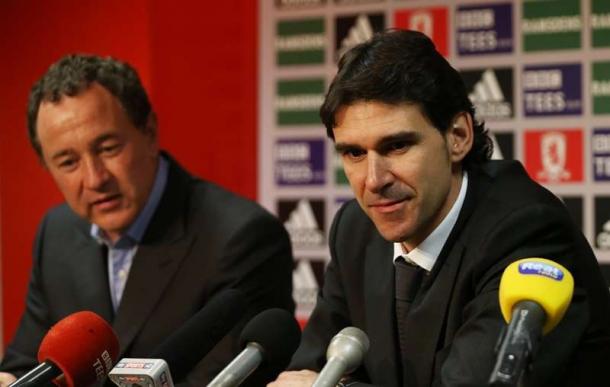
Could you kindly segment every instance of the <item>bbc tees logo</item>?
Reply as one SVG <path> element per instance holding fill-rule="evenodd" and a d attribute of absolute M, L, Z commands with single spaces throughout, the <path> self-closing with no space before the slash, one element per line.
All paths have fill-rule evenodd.
<path fill-rule="evenodd" d="M 530 176 L 538 182 L 551 184 L 583 182 L 583 135 L 581 129 L 549 129 L 547 130 L 526 130 L 525 135 L 525 149 L 524 156 L 525 166 Z"/>
<path fill-rule="evenodd" d="M 523 73 L 523 95 L 524 113 L 526 117 L 552 116 L 555 115 L 578 115 L 582 114 L 582 67 L 580 63 L 571 63 L 573 64 L 541 65 L 526 66 Z"/>
<path fill-rule="evenodd" d="M 397 10 L 394 15 L 394 24 L 396 28 L 414 30 L 421 32 L 428 36 L 435 44 L 437 51 L 446 57 L 449 55 L 448 34 L 448 26 L 449 24 L 447 7 L 425 7 L 423 8 L 407 9 Z"/>
<path fill-rule="evenodd" d="M 594 128 L 592 135 L 591 148 L 592 146 L 593 175 L 595 181 L 610 181 L 610 128 Z"/>
<path fill-rule="evenodd" d="M 275 149 L 275 183 L 281 186 L 288 185 L 323 185 L 325 182 L 325 143 L 324 139 L 281 139 L 276 142 Z"/>
<path fill-rule="evenodd" d="M 321 199 L 317 199 L 303 198 L 294 200 L 279 200 L 278 205 L 278 218 L 282 221 L 290 236 L 293 247 L 298 249 L 321 248 L 325 248 L 325 202 Z"/>
<path fill-rule="evenodd" d="M 513 45 L 512 4 L 508 3 L 501 4 L 467 5 L 458 7 L 456 18 L 457 29 L 456 38 L 457 51 L 461 56 L 468 55 L 502 53 L 513 52 Z"/>

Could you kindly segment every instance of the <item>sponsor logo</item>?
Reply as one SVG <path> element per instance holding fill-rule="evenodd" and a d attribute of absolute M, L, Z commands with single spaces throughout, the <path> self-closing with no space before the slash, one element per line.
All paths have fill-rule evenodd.
<path fill-rule="evenodd" d="M 384 1 L 386 0 L 335 0 L 335 4 L 342 5 L 364 4 L 367 3 L 379 3 Z"/>
<path fill-rule="evenodd" d="M 322 104 L 324 99 L 324 79 L 299 79 L 297 80 L 279 80 L 277 86 L 277 94 L 275 106 L 276 108 L 278 125 L 283 126 L 304 124 L 302 125 L 320 124 L 320 120 L 318 114 L 319 108 Z"/>
<path fill-rule="evenodd" d="M 598 249 L 605 250 L 610 250 L 610 196 L 600 196 L 595 198 L 595 245 Z"/>
<path fill-rule="evenodd" d="M 275 3 L 277 8 L 295 8 L 314 7 L 324 5 L 326 2 L 326 0 L 276 0 Z"/>
<path fill-rule="evenodd" d="M 506 3 L 504 4 L 491 4 L 482 6 L 478 5 L 474 6 L 459 6 L 456 16 L 457 32 L 456 36 L 458 53 L 461 55 L 467 55 L 489 53 L 498 53 L 513 52 L 512 4 Z"/>
<path fill-rule="evenodd" d="M 573 115 L 582 113 L 582 97 L 581 64 L 564 64 L 566 65 L 542 66 L 526 66 L 523 75 L 523 92 L 524 110 L 525 116 Z"/>
<path fill-rule="evenodd" d="M 583 147 L 582 131 L 579 129 L 565 129 L 563 130 L 529 131 L 525 131 L 525 165 L 528 172 L 532 178 L 540 182 L 552 183 L 573 182 L 578 182 L 582 181 L 583 159 Z"/>
<path fill-rule="evenodd" d="M 610 61 L 605 61 L 603 62 L 594 62 L 592 65 L 592 71 L 591 92 L 593 100 L 593 114 L 610 114 Z"/>
<path fill-rule="evenodd" d="M 339 17 L 336 20 L 336 58 L 337 60 L 347 51 L 356 45 L 364 42 L 370 39 L 374 33 L 382 31 L 385 27 L 385 20 L 383 14 L 380 13 L 376 14 L 360 14 L 355 16 Z"/>
<path fill-rule="evenodd" d="M 518 268 L 520 273 L 526 275 L 537 275 L 542 276 L 559 281 L 563 279 L 564 275 L 563 271 L 559 268 L 555 266 L 540 262 L 532 261 L 530 262 L 524 262 L 519 264 Z"/>
<path fill-rule="evenodd" d="M 112 368 L 113 363 L 110 355 L 106 349 L 101 354 L 101 356 L 95 360 L 92 366 L 96 375 L 96 380 L 100 380 L 104 379 L 106 375 Z"/>
<path fill-rule="evenodd" d="M 433 40 L 437 50 L 444 56 L 449 56 L 448 37 L 448 12 L 447 7 L 427 7 L 423 8 L 397 10 L 394 15 L 394 24 L 396 28 L 414 30 L 418 31 L 423 33 Z"/>
<path fill-rule="evenodd" d="M 324 259 L 298 259 L 293 274 L 293 297 L 297 305 L 297 315 L 307 315 L 312 311 L 315 306 L 318 292 L 323 283 L 323 275 L 325 264 Z"/>
<path fill-rule="evenodd" d="M 324 247 L 325 239 L 323 227 L 324 223 L 324 203 L 322 200 L 302 199 L 297 201 L 280 201 L 278 211 L 279 217 L 283 222 L 290 236 L 293 247 L 298 248 L 317 248 Z"/>
<path fill-rule="evenodd" d="M 593 130 L 591 145 L 592 146 L 593 172 L 594 180 L 599 181 L 610 181 L 610 128 L 598 128 Z"/>
<path fill-rule="evenodd" d="M 478 120 L 493 119 L 505 119 L 513 116 L 513 92 L 512 81 L 513 77 L 512 68 L 501 68 L 493 69 L 489 68 L 484 70 L 466 70 L 461 73 L 469 93 L 469 98 L 475 106 L 476 117 Z"/>
<path fill-rule="evenodd" d="M 278 22 L 277 27 L 277 34 L 275 44 L 277 56 L 276 61 L 279 66 L 288 65 L 315 64 L 324 64 L 326 39 L 324 25 L 324 19 L 320 18 L 313 19 L 282 21 Z"/>
<path fill-rule="evenodd" d="M 583 25 L 580 12 L 580 0 L 549 0 L 544 2 L 538 1 L 527 1 L 523 3 L 523 19 L 521 23 L 521 28 L 523 40 L 523 47 L 525 51 L 557 50 L 566 49 L 581 48 L 581 31 Z"/>
<path fill-rule="evenodd" d="M 593 47 L 610 47 L 610 3 L 606 0 L 592 0 L 591 5 L 591 17 L 590 15 L 592 43 Z"/>
<path fill-rule="evenodd" d="M 276 143 L 275 150 L 275 180 L 278 185 L 319 185 L 325 183 L 325 143 L 323 139 L 309 140 L 281 140 Z"/>
<path fill-rule="evenodd" d="M 336 153 L 334 153 L 334 159 L 333 157 L 334 163 L 335 179 L 335 183 L 340 186 L 344 186 L 349 185 L 349 182 L 346 175 L 344 170 L 342 161 L 340 156 Z"/>

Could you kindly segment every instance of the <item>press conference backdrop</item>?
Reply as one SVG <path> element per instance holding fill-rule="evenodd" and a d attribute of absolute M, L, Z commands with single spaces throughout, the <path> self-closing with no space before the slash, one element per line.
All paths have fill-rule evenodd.
<path fill-rule="evenodd" d="M 551 190 L 562 199 L 594 249 L 600 262 L 610 266 L 610 0 L 485 1 L 453 0 L 267 0 L 260 2 L 259 149 L 259 201 L 279 216 L 290 233 L 297 261 L 294 274 L 295 294 L 300 318 L 306 319 L 314 305 L 324 266 L 328 261 L 327 235 L 334 213 L 352 195 L 340 163 L 326 135 L 317 113 L 325 92 L 336 71 L 337 59 L 345 50 L 369 38 L 373 33 L 390 27 L 420 30 L 432 38 L 438 50 L 461 72 L 479 116 L 492 132 L 496 148 L 493 158 L 521 159 L 531 177 Z"/>

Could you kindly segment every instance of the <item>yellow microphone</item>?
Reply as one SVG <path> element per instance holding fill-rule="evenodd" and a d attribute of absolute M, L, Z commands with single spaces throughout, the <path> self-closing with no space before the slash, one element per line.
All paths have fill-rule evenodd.
<path fill-rule="evenodd" d="M 553 261 L 542 258 L 526 258 L 514 262 L 505 269 L 501 279 L 499 293 L 499 302 L 502 314 L 508 325 L 500 338 L 496 362 L 489 383 L 494 386 L 515 386 L 520 380 L 531 361 L 542 335 L 551 331 L 562 319 L 570 303 L 573 294 L 574 282 L 572 275 L 565 267 Z"/>

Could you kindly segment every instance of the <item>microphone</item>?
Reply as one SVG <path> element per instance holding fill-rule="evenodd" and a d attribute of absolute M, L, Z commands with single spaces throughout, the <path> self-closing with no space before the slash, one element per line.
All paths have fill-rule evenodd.
<path fill-rule="evenodd" d="M 81 311 L 69 315 L 52 326 L 41 342 L 38 353 L 38 359 L 41 364 L 12 383 L 10 387 L 34 387 L 51 385 L 52 381 L 61 386 L 72 387 L 89 385 L 104 378 L 112 367 L 118 356 L 119 350 L 119 343 L 116 335 L 108 323 L 95 313 L 88 311 Z"/>
<path fill-rule="evenodd" d="M 246 307 L 245 297 L 241 291 L 230 289 L 220 293 L 207 302 L 205 306 L 156 348 L 149 359 L 130 358 L 122 359 L 109 374 L 110 379 L 119 386 L 132 386 L 135 380 L 142 382 L 137 384 L 145 385 L 171 387 L 174 381 L 181 382 L 200 360 L 208 354 L 216 345 L 237 323 L 241 318 Z"/>
<path fill-rule="evenodd" d="M 536 352 L 541 336 L 550 332 L 562 319 L 570 303 L 573 293 L 574 281 L 572 275 L 566 268 L 555 262 L 544 258 L 526 258 L 514 262 L 505 269 L 501 279 L 499 293 L 499 301 L 502 314 L 508 326 L 500 337 L 499 346 L 495 365 L 489 380 L 490 384 L 496 386 L 512 386 L 517 385 Z"/>
<path fill-rule="evenodd" d="M 241 346 L 245 346 L 244 350 L 209 383 L 207 387 L 234 387 L 239 385 L 262 363 L 268 364 L 281 369 L 285 368 L 299 344 L 301 333 L 299 325 L 290 313 L 283 309 L 273 308 L 262 312 L 249 321 L 242 331 L 240 338 Z"/>
<path fill-rule="evenodd" d="M 364 356 L 369 348 L 369 340 L 366 334 L 361 330 L 355 327 L 346 327 L 333 337 L 327 349 L 326 358 L 327 356 L 327 362 L 311 387 L 335 387 L 343 376 L 352 372 L 362 363 Z"/>

